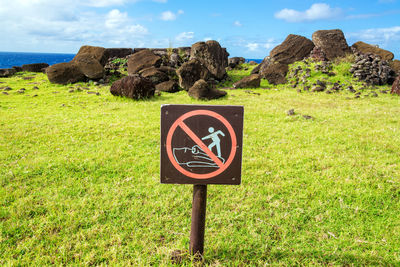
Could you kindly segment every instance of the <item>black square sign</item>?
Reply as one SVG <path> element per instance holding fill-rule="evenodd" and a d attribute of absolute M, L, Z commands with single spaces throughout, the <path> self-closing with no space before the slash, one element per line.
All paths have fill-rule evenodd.
<path fill-rule="evenodd" d="M 221 106 L 199 105 L 162 105 L 161 110 L 161 183 L 188 184 L 230 184 L 237 185 L 241 183 L 242 147 L 243 131 L 243 118 L 244 110 L 243 106 Z"/>

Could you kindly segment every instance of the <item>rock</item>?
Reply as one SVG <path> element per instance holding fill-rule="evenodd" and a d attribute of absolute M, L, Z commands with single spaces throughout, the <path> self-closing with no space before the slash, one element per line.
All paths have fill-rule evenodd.
<path fill-rule="evenodd" d="M 42 72 L 43 69 L 48 67 L 50 65 L 46 63 L 34 63 L 32 64 L 28 64 L 22 65 L 22 70 L 28 72 Z"/>
<path fill-rule="evenodd" d="M 147 68 L 139 72 L 142 77 L 150 79 L 153 83 L 155 85 L 168 80 L 169 79 L 167 74 L 154 67 L 149 67 L 151 68 Z"/>
<path fill-rule="evenodd" d="M 256 65 L 258 64 L 254 61 L 250 61 L 249 64 L 250 65 Z"/>
<path fill-rule="evenodd" d="M 138 73 L 141 70 L 152 67 L 156 67 L 157 68 L 161 66 L 162 61 L 161 57 L 158 56 L 148 49 L 145 49 L 131 55 L 128 60 L 128 74 L 131 75 Z"/>
<path fill-rule="evenodd" d="M 76 55 L 73 59 L 72 61 L 76 60 L 78 58 L 82 57 L 82 55 L 86 55 L 85 56 L 89 55 L 93 58 L 95 59 L 104 67 L 108 60 L 106 53 L 105 55 L 106 49 L 102 47 L 90 46 L 86 45 L 81 47 Z"/>
<path fill-rule="evenodd" d="M 205 65 L 204 66 L 203 62 L 197 59 L 191 59 L 191 60 L 185 63 L 177 70 L 177 74 L 179 79 L 179 86 L 186 90 L 188 90 L 193 86 L 195 82 L 201 79 L 206 80 L 208 80 L 211 75 L 209 71 Z"/>
<path fill-rule="evenodd" d="M 295 114 L 295 110 L 293 109 L 291 109 L 287 111 L 287 115 L 290 116 L 296 115 Z"/>
<path fill-rule="evenodd" d="M 231 68 L 235 68 L 237 66 L 245 63 L 245 58 L 241 57 L 233 57 L 228 59 L 228 66 Z"/>
<path fill-rule="evenodd" d="M 211 88 L 208 83 L 205 80 L 201 79 L 195 82 L 195 83 L 188 91 L 189 96 L 196 99 L 205 100 L 216 99 L 225 96 L 227 93 L 224 91 L 219 90 Z"/>
<path fill-rule="evenodd" d="M 378 47 L 360 41 L 353 44 L 352 47 L 358 50 L 360 53 L 365 54 L 373 54 L 379 56 L 384 60 L 390 61 L 391 60 L 394 58 L 394 54 L 391 52 L 387 50 L 382 49 Z"/>
<path fill-rule="evenodd" d="M 159 91 L 172 93 L 177 92 L 179 91 L 179 87 L 176 81 L 170 80 L 168 81 L 167 81 L 160 83 L 156 85 L 156 91 Z"/>
<path fill-rule="evenodd" d="M 320 48 L 324 53 L 328 60 L 332 60 L 338 57 L 343 57 L 347 54 L 352 52 L 348 45 L 343 33 L 339 28 L 334 30 L 321 30 L 317 31 L 312 34 L 312 40 L 315 46 Z"/>
<path fill-rule="evenodd" d="M 310 58 L 315 61 L 327 61 L 326 55 L 325 54 L 322 50 L 321 48 L 315 46 L 311 52 L 310 53 Z"/>
<path fill-rule="evenodd" d="M 22 67 L 18 66 L 14 66 L 11 68 L 15 69 L 16 72 L 22 72 L 22 70 L 23 72 Z"/>
<path fill-rule="evenodd" d="M 278 84 L 282 84 L 286 83 L 286 75 L 288 71 L 289 70 L 288 65 L 279 63 L 271 63 L 266 66 L 268 67 L 263 68 L 259 73 L 261 77 L 266 79 L 270 82 L 269 83 L 277 85 Z"/>
<path fill-rule="evenodd" d="M 68 63 L 62 63 L 56 64 L 51 66 L 46 69 L 46 73 L 48 78 L 51 83 L 64 84 L 80 82 L 85 80 L 85 76 L 82 72 L 78 66 L 70 62 L 66 62 Z"/>
<path fill-rule="evenodd" d="M 87 53 L 85 54 L 81 53 L 83 54 L 77 55 L 76 55 L 72 61 L 74 64 L 78 66 L 78 67 L 85 76 L 90 79 L 98 79 L 103 78 L 104 74 L 104 69 L 103 67 L 97 59 L 92 55 Z"/>
<path fill-rule="evenodd" d="M 260 87 L 261 78 L 260 75 L 256 74 L 252 74 L 252 75 L 242 78 L 241 80 L 233 84 L 233 87 L 238 88 L 256 88 Z"/>
<path fill-rule="evenodd" d="M 314 47 L 314 43 L 307 38 L 302 36 L 290 34 L 282 43 L 274 48 L 270 53 L 270 58 L 275 62 L 283 64 L 291 64 L 297 61 L 299 61 L 309 56 L 310 53 Z"/>
<path fill-rule="evenodd" d="M 141 77 L 137 75 L 131 75 L 133 76 L 128 76 L 121 79 L 113 83 L 110 89 L 111 94 L 115 96 L 122 96 L 138 100 L 138 99 L 149 98 L 153 96 L 155 92 L 155 88 L 153 84 L 149 79 Z"/>
<path fill-rule="evenodd" d="M 169 78 L 171 79 L 178 80 L 177 73 L 176 74 L 176 69 L 172 67 L 165 66 L 161 66 L 158 70 L 163 72 L 168 75 Z"/>
<path fill-rule="evenodd" d="M 7 68 L 5 69 L 0 69 L 0 77 L 9 77 L 13 75 L 17 72 L 14 68 Z"/>
<path fill-rule="evenodd" d="M 201 60 L 206 67 L 214 77 L 218 80 L 222 80 L 226 75 L 226 69 L 225 69 L 228 65 L 228 58 L 229 54 L 224 47 L 223 49 L 217 41 L 209 41 L 205 42 L 198 42 L 192 45 L 191 50 L 191 54 L 190 59 L 197 59 Z"/>
<path fill-rule="evenodd" d="M 3 90 L 2 94 L 7 95 L 9 95 L 9 93 L 4 91 Z"/>
<path fill-rule="evenodd" d="M 395 80 L 393 84 L 392 85 L 391 94 L 395 94 L 400 95 L 400 76 L 398 76 Z"/>
<path fill-rule="evenodd" d="M 391 62 L 390 61 L 390 66 L 396 74 L 396 75 L 400 75 L 400 60 L 395 60 Z"/>
<path fill-rule="evenodd" d="M 124 58 L 134 53 L 132 48 L 106 48 L 104 52 L 104 56 L 103 57 L 108 60 L 108 59 L 113 58 Z"/>

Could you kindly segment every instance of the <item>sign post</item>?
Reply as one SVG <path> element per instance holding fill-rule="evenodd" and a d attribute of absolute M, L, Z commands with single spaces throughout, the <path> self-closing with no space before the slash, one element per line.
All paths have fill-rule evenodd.
<path fill-rule="evenodd" d="M 242 106 L 219 106 L 197 105 L 162 105 L 161 110 L 161 183 L 174 184 L 194 184 L 192 208 L 192 219 L 189 250 L 192 255 L 198 254 L 202 255 L 204 250 L 204 239 L 207 192 L 207 184 L 216 184 L 237 185 L 241 183 L 242 144 L 243 134 L 243 115 L 244 111 Z"/>

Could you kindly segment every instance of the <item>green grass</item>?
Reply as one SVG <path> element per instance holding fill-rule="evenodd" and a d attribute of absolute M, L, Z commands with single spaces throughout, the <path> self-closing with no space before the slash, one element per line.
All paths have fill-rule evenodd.
<path fill-rule="evenodd" d="M 245 107 L 242 186 L 210 185 L 208 191 L 205 254 L 204 264 L 212 266 L 316 265 L 400 265 L 400 260 L 400 97 L 382 94 L 375 98 L 355 98 L 346 92 L 328 95 L 324 93 L 300 93 L 283 85 L 269 89 L 252 89 L 257 95 L 244 90 L 229 90 L 226 98 L 206 102 L 190 99 L 184 91 L 174 94 L 164 93 L 150 100 L 136 101 L 111 96 L 108 87 L 89 85 L 90 91 L 99 92 L 99 96 L 84 91 L 69 93 L 70 86 L 51 85 L 43 74 L 24 73 L 12 78 L 2 78 L 0 86 L 10 86 L 9 95 L 0 95 L 0 265 L 133 265 L 137 266 L 172 265 L 170 258 L 171 251 L 188 249 L 192 191 L 191 185 L 164 185 L 159 183 L 160 109 L 161 104 L 190 104 L 241 105 Z M 231 75 L 235 81 L 250 72 L 232 71 Z M 188 256 L 181 264 L 191 266 L 192 262 Z M 295 116 L 287 116 L 286 111 L 294 108 Z M 22 86 L 27 90 L 25 94 L 16 93 Z M 34 76 L 34 80 L 23 80 L 22 76 Z M 308 120 L 300 115 L 311 115 L 315 120 Z"/>

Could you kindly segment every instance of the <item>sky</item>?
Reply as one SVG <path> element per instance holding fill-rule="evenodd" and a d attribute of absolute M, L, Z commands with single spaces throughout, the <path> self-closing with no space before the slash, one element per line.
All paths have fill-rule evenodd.
<path fill-rule="evenodd" d="M 76 53 L 81 45 L 90 45 L 108 47 L 140 47 L 159 48 L 189 46 L 198 41 L 217 40 L 233 56 L 258 59 L 267 56 L 272 48 L 279 44 L 290 34 L 301 35 L 311 39 L 312 33 L 318 30 L 341 29 L 344 33 L 350 46 L 357 40 L 376 45 L 395 53 L 395 58 L 400 59 L 400 0 L 310 1 L 289 0 L 271 1 L 253 0 L 249 1 L 235 0 L 201 0 L 80 0 L 0 0 L 0 51 L 31 52 Z"/>

